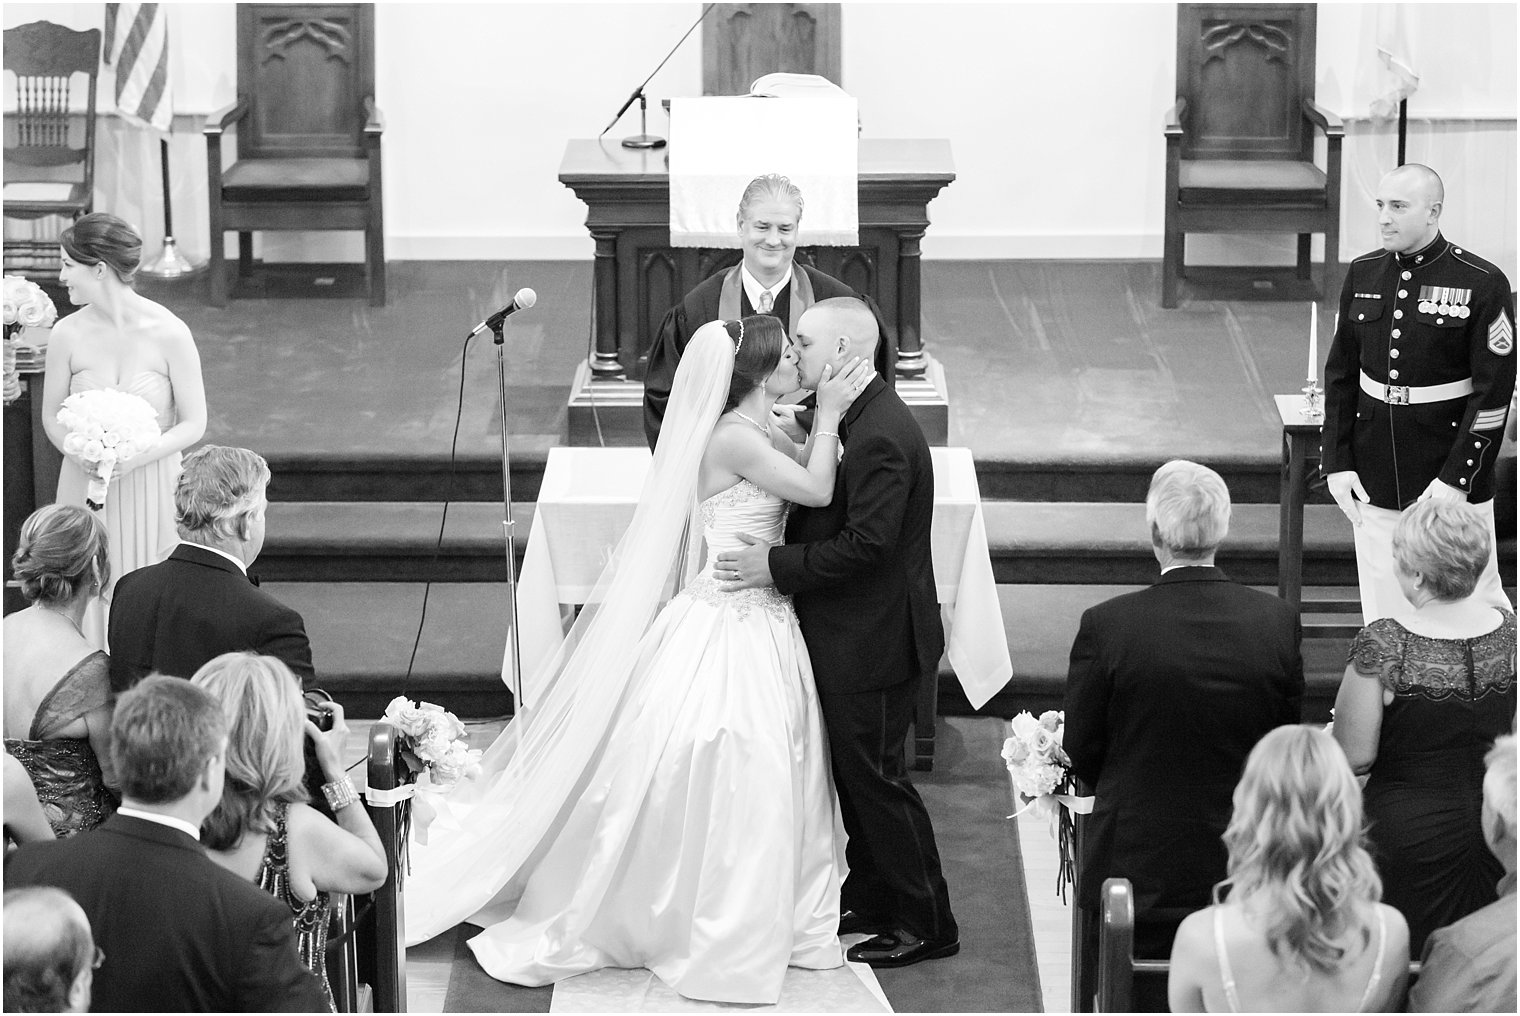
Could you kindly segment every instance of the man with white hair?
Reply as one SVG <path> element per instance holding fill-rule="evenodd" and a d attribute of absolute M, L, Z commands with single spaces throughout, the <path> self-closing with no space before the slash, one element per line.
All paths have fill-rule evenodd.
<path fill-rule="evenodd" d="M 1516 736 L 1499 737 L 1486 759 L 1487 769 L 1483 784 L 1482 827 L 1488 847 L 1504 866 L 1505 874 L 1498 886 L 1499 900 L 1434 933 L 1426 941 L 1421 972 L 1411 992 L 1409 1009 L 1413 1012 L 1481 1012 L 1512 1013 L 1517 1011 L 1517 907 L 1516 884 L 1517 852 L 1517 765 Z"/>
<path fill-rule="evenodd" d="M 1173 460 L 1155 471 L 1147 498 L 1146 517 L 1161 576 L 1154 586 L 1106 601 L 1085 611 L 1071 651 L 1065 698 L 1064 746 L 1077 777 L 1096 795 L 1095 807 L 1087 822 L 1077 877 L 1077 905 L 1087 910 L 1090 936 L 1084 943 L 1084 984 L 1073 1008 L 1088 1008 L 1095 987 L 1097 915 L 1102 882 L 1109 877 L 1128 877 L 1134 888 L 1137 956 L 1167 959 L 1178 924 L 1187 914 L 1211 904 L 1212 887 L 1226 876 L 1227 853 L 1220 839 L 1231 817 L 1233 791 L 1251 747 L 1270 729 L 1299 721 L 1304 684 L 1298 613 L 1280 598 L 1236 584 L 1214 565 L 1215 553 L 1228 532 L 1231 498 L 1219 474 L 1192 461 Z M 1142 1011 L 1167 1008 L 1165 994 L 1136 999 Z"/>
<path fill-rule="evenodd" d="M 1478 595 L 1496 608 L 1511 609 L 1497 568 L 1494 475 L 1516 380 L 1514 307 L 1510 284 L 1498 267 L 1442 237 L 1439 225 L 1445 195 L 1441 178 L 1427 166 L 1407 163 L 1382 177 L 1376 196 L 1382 248 L 1357 258 L 1349 267 L 1340 299 L 1338 325 L 1325 366 L 1325 416 L 1322 432 L 1322 470 L 1333 498 L 1353 525 L 1364 623 L 1413 611 L 1394 572 L 1390 540 L 1401 511 L 1416 501 L 1432 498 L 1470 503 L 1485 517 L 1492 542 L 1489 565 L 1480 579 Z"/>
<path fill-rule="evenodd" d="M 87 915 L 67 892 L 49 885 L 7 889 L 3 895 L 4 1005 L 5 1012 L 89 1012 L 92 977 L 97 955 Z"/>
<path fill-rule="evenodd" d="M 109 628 L 111 684 L 119 693 L 153 672 L 189 679 L 206 662 L 226 652 L 245 651 L 277 657 L 307 684 L 315 677 L 310 646 L 301 615 L 261 589 L 247 571 L 264 546 L 269 468 L 263 457 L 247 449 L 206 445 L 185 456 L 175 491 L 176 524 L 182 541 L 164 562 L 123 575 L 116 586 Z"/>

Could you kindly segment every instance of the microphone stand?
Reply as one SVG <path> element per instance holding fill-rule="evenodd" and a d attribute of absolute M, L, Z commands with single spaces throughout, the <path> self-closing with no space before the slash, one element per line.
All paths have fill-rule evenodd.
<path fill-rule="evenodd" d="M 604 136 L 619 120 L 635 101 L 640 103 L 641 133 L 622 139 L 621 146 L 632 149 L 657 149 L 666 145 L 666 139 L 647 134 L 647 102 L 644 89 L 651 79 L 657 74 L 714 7 L 717 3 L 707 3 L 698 18 L 653 71 L 633 91 L 598 137 Z"/>
<path fill-rule="evenodd" d="M 524 698 L 521 662 L 517 600 L 517 581 L 514 552 L 515 524 L 512 513 L 512 505 L 504 353 L 504 337 L 505 315 L 491 324 L 495 344 L 501 428 L 503 497 L 505 548 L 509 610 L 509 629 L 504 665 L 510 664 L 510 676 L 509 687 L 514 698 L 516 715 L 525 726 L 529 721 L 529 710 Z"/>

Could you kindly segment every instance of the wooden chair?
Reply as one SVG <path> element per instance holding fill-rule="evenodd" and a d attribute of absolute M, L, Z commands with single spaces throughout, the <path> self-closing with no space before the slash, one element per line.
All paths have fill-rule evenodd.
<path fill-rule="evenodd" d="M 15 77 L 16 110 L 5 115 L 3 208 L 5 219 L 36 221 L 55 215 L 71 222 L 92 211 L 96 129 L 96 89 L 102 46 L 100 29 L 76 31 L 45 21 L 37 21 L 4 31 L 4 70 Z M 57 230 L 48 229 L 48 235 L 4 240 L 4 269 L 7 274 L 18 274 L 40 281 L 55 282 L 59 266 Z M 83 78 L 84 112 L 82 116 L 72 109 L 79 78 Z"/>
<path fill-rule="evenodd" d="M 329 978 L 339 1012 L 406 1012 L 405 937 L 402 885 L 407 864 L 411 800 L 400 800 L 393 803 L 372 803 L 367 793 L 364 805 L 386 850 L 389 873 L 385 884 L 374 892 L 347 899 L 346 907 L 334 907 L 327 956 Z M 394 726 L 382 720 L 371 726 L 367 764 L 368 791 L 391 792 L 409 782 L 409 773 L 400 758 L 401 738 Z"/>
<path fill-rule="evenodd" d="M 211 301 L 223 307 L 228 297 L 223 254 L 225 231 L 239 232 L 239 276 L 251 275 L 253 230 L 362 230 L 365 235 L 365 269 L 371 306 L 383 306 L 386 298 L 383 223 L 381 139 L 384 124 L 374 98 L 373 4 L 238 4 L 238 60 L 237 100 L 211 116 L 203 131 L 207 143 L 210 234 Z M 238 159 L 223 169 L 222 134 L 235 124 Z"/>
<path fill-rule="evenodd" d="M 1165 119 L 1166 156 L 1162 307 L 1176 307 L 1181 279 L 1235 281 L 1238 293 L 1257 293 L 1256 284 L 1266 280 L 1271 296 L 1308 299 L 1314 296 L 1310 259 L 1312 233 L 1325 236 L 1325 261 L 1319 296 L 1334 297 L 1340 281 L 1339 240 L 1342 128 L 1341 120 L 1314 102 L 1316 16 L 1313 4 L 1180 4 L 1178 10 L 1177 99 Z M 1293 232 L 1298 238 L 1296 264 L 1289 277 L 1284 270 L 1228 268 L 1189 272 L 1185 264 L 1185 237 L 1191 233 Z M 1326 160 L 1323 170 L 1313 162 L 1315 129 L 1326 136 Z"/>
<path fill-rule="evenodd" d="M 1110 878 L 1103 884 L 1101 900 L 1101 925 L 1099 931 L 1099 963 L 1095 1012 L 1132 1012 L 1136 982 L 1151 981 L 1164 995 L 1170 968 L 1168 960 L 1136 960 L 1133 955 L 1134 924 L 1133 891 L 1128 878 Z M 1408 986 L 1412 986 L 1422 970 L 1420 961 L 1410 961 Z"/>

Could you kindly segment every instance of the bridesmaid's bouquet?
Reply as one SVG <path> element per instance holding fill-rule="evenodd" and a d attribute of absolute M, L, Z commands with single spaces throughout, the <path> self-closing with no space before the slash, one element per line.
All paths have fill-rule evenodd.
<path fill-rule="evenodd" d="M 432 703 L 415 703 L 399 695 L 386 708 L 383 718 L 396 726 L 403 738 L 402 757 L 420 784 L 444 793 L 452 789 L 460 779 L 474 779 L 480 772 L 481 750 L 469 749 L 464 740 L 468 735 L 463 723 L 453 714 Z"/>
<path fill-rule="evenodd" d="M 148 451 L 162 435 L 156 412 L 146 400 L 134 394 L 107 388 L 77 392 L 65 399 L 57 415 L 58 422 L 67 430 L 63 445 L 64 451 L 81 459 L 89 467 L 90 475 L 86 503 L 90 509 L 100 512 L 104 507 L 112 474 L 119 463 Z"/>
<path fill-rule="evenodd" d="M 1093 797 L 1076 797 L 1070 757 L 1063 750 L 1064 712 L 1051 710 L 1043 713 L 1037 720 L 1025 710 L 1011 720 L 1011 736 L 1005 740 L 1001 753 L 1017 793 L 1026 803 L 1010 819 L 1032 809 L 1047 816 L 1061 856 L 1056 890 L 1065 902 L 1067 884 L 1074 881 L 1074 828 L 1071 813 L 1088 814 L 1093 808 Z"/>

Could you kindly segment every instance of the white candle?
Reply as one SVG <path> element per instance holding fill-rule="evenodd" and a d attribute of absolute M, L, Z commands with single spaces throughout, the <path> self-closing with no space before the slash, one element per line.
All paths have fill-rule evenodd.
<path fill-rule="evenodd" d="M 1318 354 L 1317 349 L 1318 314 L 1317 309 L 1317 302 L 1311 302 L 1311 323 L 1310 327 L 1307 381 L 1311 384 L 1315 383 L 1317 379 Z"/>

